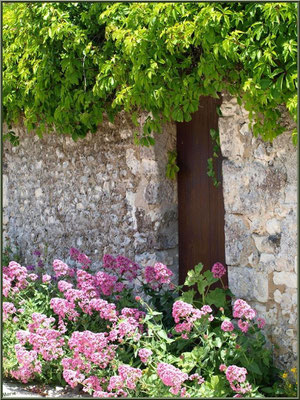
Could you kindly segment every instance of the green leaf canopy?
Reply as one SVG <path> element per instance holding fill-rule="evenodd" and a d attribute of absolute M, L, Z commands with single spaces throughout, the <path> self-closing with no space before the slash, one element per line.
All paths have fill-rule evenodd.
<path fill-rule="evenodd" d="M 137 113 L 142 110 L 150 113 L 144 125 L 143 132 L 139 138 L 140 143 L 153 144 L 152 135 L 154 131 L 159 132 L 162 124 L 167 121 L 190 121 L 192 113 L 198 109 L 200 95 L 217 96 L 224 90 L 239 98 L 249 112 L 255 135 L 260 135 L 266 140 L 271 140 L 282 132 L 280 106 L 285 105 L 296 121 L 297 110 L 297 3 L 246 3 L 88 3 L 45 3 L 5 3 L 3 18 L 3 100 L 4 119 L 9 126 L 23 116 L 26 127 L 40 135 L 47 129 L 70 135 L 75 139 L 85 136 L 88 131 L 95 132 L 102 120 L 103 112 L 112 120 L 121 109 L 131 113 L 135 122 Z"/>

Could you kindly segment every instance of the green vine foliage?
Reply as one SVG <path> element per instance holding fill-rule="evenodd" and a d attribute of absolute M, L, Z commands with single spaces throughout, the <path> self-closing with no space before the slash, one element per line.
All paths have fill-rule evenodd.
<path fill-rule="evenodd" d="M 197 111 L 201 95 L 217 97 L 223 90 L 236 97 L 249 112 L 254 134 L 270 141 L 285 130 L 281 123 L 280 106 L 285 105 L 296 121 L 297 109 L 297 2 L 274 3 L 241 2 L 223 3 L 88 3 L 50 3 L 34 2 L 30 3 L 5 3 L 3 19 L 3 103 L 4 119 L 10 127 L 22 117 L 29 131 L 34 130 L 40 137 L 44 132 L 54 130 L 59 133 L 72 135 L 74 140 L 85 136 L 88 131 L 96 132 L 105 112 L 111 121 L 120 110 L 131 112 L 134 123 L 140 111 L 148 111 L 149 115 L 140 134 L 136 134 L 135 141 L 149 146 L 154 143 L 153 132 L 159 132 L 163 123 L 170 121 L 189 121 L 193 112 Z"/>
<path fill-rule="evenodd" d="M 208 158 L 207 163 L 207 175 L 212 178 L 213 184 L 216 188 L 217 187 L 219 186 L 221 182 L 217 179 L 214 167 L 213 160 L 218 158 L 221 152 L 220 146 L 220 142 L 219 131 L 218 131 L 214 129 L 210 129 L 210 135 L 212 140 L 213 146 L 213 154 L 211 158 Z"/>

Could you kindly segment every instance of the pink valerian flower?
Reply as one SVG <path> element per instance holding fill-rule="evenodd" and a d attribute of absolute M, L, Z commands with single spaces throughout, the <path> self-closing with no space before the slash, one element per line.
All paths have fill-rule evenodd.
<path fill-rule="evenodd" d="M 101 299 L 92 299 L 90 302 L 90 307 L 94 310 L 99 312 L 100 317 L 111 322 L 113 322 L 117 321 L 117 317 L 118 313 L 116 310 L 116 308 L 115 304 L 111 303 L 109 303 L 105 300 Z"/>
<path fill-rule="evenodd" d="M 164 284 L 170 285 L 171 283 L 171 279 L 169 279 L 173 276 L 173 272 L 164 265 L 165 264 L 159 263 L 157 263 L 153 266 L 146 266 L 145 271 L 145 279 L 146 281 L 153 290 L 161 288 Z"/>
<path fill-rule="evenodd" d="M 107 270 L 114 271 L 120 276 L 131 282 L 136 278 L 139 270 L 140 270 L 140 266 L 136 263 L 123 256 L 120 256 L 120 255 L 116 258 L 106 253 L 103 257 L 103 268 Z"/>
<path fill-rule="evenodd" d="M 254 309 L 250 308 L 244 312 L 244 317 L 249 320 L 253 320 L 256 316 L 256 311 Z"/>
<path fill-rule="evenodd" d="M 13 303 L 9 302 L 3 302 L 2 306 L 3 312 L 3 322 L 7 320 L 12 313 L 13 315 L 16 311 L 16 309 Z"/>
<path fill-rule="evenodd" d="M 6 297 L 8 297 L 10 289 L 11 289 L 11 280 L 7 278 L 5 274 L 3 276 L 3 295 Z"/>
<path fill-rule="evenodd" d="M 43 283 L 47 283 L 51 282 L 51 276 L 47 274 L 43 274 L 45 275 L 42 275 L 42 281 Z"/>
<path fill-rule="evenodd" d="M 247 332 L 249 328 L 249 323 L 246 321 L 242 321 L 240 318 L 238 321 L 238 326 L 243 333 L 247 333 Z"/>
<path fill-rule="evenodd" d="M 42 369 L 41 362 L 37 358 L 37 352 L 33 350 L 27 351 L 22 345 L 18 344 L 14 346 L 15 348 L 17 360 L 19 364 L 19 369 L 10 371 L 11 376 L 20 381 L 26 384 L 30 380 L 34 378 L 36 373 L 40 374 Z"/>
<path fill-rule="evenodd" d="M 145 317 L 146 313 L 135 308 L 132 308 L 124 307 L 121 312 L 121 315 L 125 317 L 133 317 L 138 322 L 140 322 L 139 327 L 140 332 L 143 332 L 143 320 Z"/>
<path fill-rule="evenodd" d="M 82 359 L 81 357 L 75 356 L 77 357 L 69 358 L 63 358 L 62 361 L 62 365 L 64 369 L 69 370 L 79 371 L 83 373 L 89 374 L 91 370 L 92 366 L 90 362 Z"/>
<path fill-rule="evenodd" d="M 60 292 L 64 292 L 72 288 L 73 288 L 73 284 L 70 283 L 66 281 L 62 280 L 61 279 L 58 283 L 58 288 Z"/>
<path fill-rule="evenodd" d="M 79 314 L 75 309 L 75 304 L 65 299 L 57 298 L 52 298 L 50 301 L 50 306 L 53 310 L 55 314 L 56 314 L 61 318 L 63 319 L 67 317 L 70 321 L 75 321 L 79 318 Z"/>
<path fill-rule="evenodd" d="M 95 277 L 95 281 L 96 285 L 100 288 L 100 290 L 103 295 L 110 296 L 115 290 L 118 278 L 117 276 L 110 275 L 104 272 L 100 271 L 96 273 Z M 120 287 L 120 284 L 118 287 L 119 291 L 122 291 L 124 287 L 123 283 Z"/>
<path fill-rule="evenodd" d="M 117 327 L 118 331 L 118 335 L 119 341 L 125 337 L 129 338 L 134 336 L 138 333 L 139 325 L 135 318 L 131 317 L 126 318 L 124 317 L 120 317 L 118 323 Z"/>
<path fill-rule="evenodd" d="M 81 264 L 82 264 L 82 268 L 84 269 L 88 269 L 91 263 L 91 259 L 87 258 L 89 257 L 83 253 L 79 253 L 77 257 L 77 261 Z"/>
<path fill-rule="evenodd" d="M 73 388 L 75 388 L 78 384 L 82 384 L 85 379 L 85 375 L 84 375 L 77 370 L 78 371 L 74 371 L 69 369 L 63 369 L 63 377 L 68 384 Z"/>
<path fill-rule="evenodd" d="M 78 288 L 83 290 L 84 291 L 88 291 L 92 289 L 95 291 L 97 291 L 96 284 L 96 280 L 95 276 L 92 275 L 85 271 L 79 269 L 78 271 L 77 269 L 77 286 Z"/>
<path fill-rule="evenodd" d="M 205 381 L 205 380 L 202 376 L 197 373 L 195 373 L 189 376 L 189 380 L 197 380 L 197 383 L 200 385 L 204 383 Z"/>
<path fill-rule="evenodd" d="M 221 372 L 226 371 L 227 367 L 225 364 L 221 364 L 219 367 L 219 369 Z"/>
<path fill-rule="evenodd" d="M 69 271 L 69 269 L 68 265 L 61 261 L 62 260 L 56 259 L 53 262 L 53 269 L 55 273 L 55 277 L 57 278 L 59 277 L 68 275 Z"/>
<path fill-rule="evenodd" d="M 221 325 L 221 329 L 225 332 L 230 332 L 234 330 L 234 326 L 231 321 L 226 320 L 224 321 L 223 321 Z"/>
<path fill-rule="evenodd" d="M 247 371 L 245 368 L 236 366 L 237 365 L 232 365 L 228 367 L 227 368 L 225 373 L 226 377 L 226 378 L 230 384 L 231 389 L 236 392 L 244 394 L 250 391 L 251 391 L 252 388 L 250 384 L 246 382 L 246 379 Z"/>
<path fill-rule="evenodd" d="M 223 264 L 222 264 L 218 262 L 212 266 L 211 272 L 213 273 L 213 277 L 216 278 L 220 278 L 226 274 L 226 269 Z"/>
<path fill-rule="evenodd" d="M 29 283 L 26 279 L 28 276 L 28 272 L 26 268 L 15 262 L 11 261 L 8 266 L 3 268 L 3 293 L 6 298 L 10 290 L 14 294 L 27 287 Z"/>
<path fill-rule="evenodd" d="M 107 337 L 107 333 L 95 333 L 88 331 L 80 332 L 74 331 L 69 341 L 69 346 L 72 351 L 73 349 L 74 356 L 75 358 L 81 356 L 79 355 L 84 355 L 87 360 L 97 365 L 102 369 L 106 368 L 109 364 L 115 357 L 115 353 L 116 345 L 110 345 Z"/>
<path fill-rule="evenodd" d="M 63 347 L 65 343 L 63 338 L 61 337 L 62 333 L 61 331 L 51 328 L 52 323 L 56 320 L 52 317 L 48 318 L 45 315 L 37 313 L 32 314 L 33 323 L 27 325 L 28 331 L 23 331 L 21 330 L 17 331 L 16 336 L 19 341 L 21 345 L 30 344 L 37 353 L 41 355 L 44 360 L 49 361 L 56 359 L 64 354 Z"/>
<path fill-rule="evenodd" d="M 88 392 L 91 390 L 94 391 L 98 391 L 102 390 L 102 388 L 100 384 L 99 378 L 95 376 L 90 376 L 82 382 L 83 386 L 84 386 L 83 391 Z"/>
<path fill-rule="evenodd" d="M 125 386 L 129 389 L 136 389 L 136 383 L 142 376 L 142 372 L 140 369 L 131 367 L 128 365 L 121 365 L 118 367 L 118 371 L 119 375 L 123 381 Z"/>
<path fill-rule="evenodd" d="M 180 397 L 185 397 L 190 398 L 191 396 L 188 392 L 187 394 L 187 390 L 186 387 L 182 387 L 184 388 L 181 388 L 180 393 Z M 171 388 L 170 391 L 172 390 Z"/>
<path fill-rule="evenodd" d="M 120 389 L 124 387 L 124 381 L 121 377 L 121 376 L 116 375 L 118 376 L 112 376 L 109 381 L 109 386 L 108 384 L 107 390 L 111 391 Z"/>
<path fill-rule="evenodd" d="M 177 368 L 172 365 L 165 363 L 159 363 L 157 366 L 157 373 L 160 378 L 162 381 L 166 386 L 170 386 L 171 388 L 170 390 L 172 394 L 176 395 L 180 391 L 182 383 L 186 380 L 188 379 L 188 374 L 183 372 Z"/>
<path fill-rule="evenodd" d="M 33 281 L 37 280 L 38 279 L 38 275 L 33 273 L 32 273 L 27 276 Z"/>
<path fill-rule="evenodd" d="M 175 330 L 179 333 L 183 333 L 183 338 L 187 339 L 187 333 L 191 331 L 194 325 L 195 321 L 212 312 L 211 306 L 205 305 L 200 310 L 195 308 L 190 304 L 186 303 L 182 301 L 177 301 L 173 304 L 172 315 L 176 323 Z M 214 319 L 212 315 L 207 319 L 211 320 Z"/>
<path fill-rule="evenodd" d="M 263 329 L 266 323 L 267 322 L 263 319 L 265 318 L 259 318 L 261 317 L 257 318 L 257 324 L 259 329 Z"/>
<path fill-rule="evenodd" d="M 234 303 L 233 308 L 233 317 L 236 318 L 241 318 L 245 317 L 247 319 L 251 320 L 255 318 L 256 314 L 255 310 L 253 310 L 247 302 L 241 299 L 237 299 Z"/>
<path fill-rule="evenodd" d="M 138 354 L 142 362 L 142 363 L 147 364 L 149 357 L 154 353 L 149 349 L 143 348 L 139 350 Z"/>
<path fill-rule="evenodd" d="M 72 247 L 69 252 L 71 258 L 75 260 L 77 260 L 77 258 L 80 253 L 81 252 L 77 249 Z"/>

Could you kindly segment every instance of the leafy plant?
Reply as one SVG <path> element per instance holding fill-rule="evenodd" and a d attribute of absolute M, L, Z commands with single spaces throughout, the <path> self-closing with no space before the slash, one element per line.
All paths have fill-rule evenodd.
<path fill-rule="evenodd" d="M 259 135 L 265 140 L 271 140 L 283 132 L 280 107 L 284 104 L 295 120 L 297 116 L 297 2 L 275 3 L 233 2 L 229 3 L 199 3 L 195 2 L 179 3 L 85 3 L 37 3 L 5 3 L 3 19 L 3 103 L 4 119 L 10 127 L 22 117 L 28 130 L 34 130 L 40 137 L 44 132 L 55 130 L 72 136 L 74 140 L 84 137 L 88 131 L 95 132 L 106 112 L 110 120 L 122 109 L 132 114 L 133 123 L 140 111 L 150 112 L 141 134 L 136 134 L 136 141 L 144 146 L 154 144 L 153 132 L 160 132 L 162 124 L 168 121 L 190 121 L 192 113 L 198 109 L 200 95 L 218 97 L 223 90 L 236 97 L 249 113 L 254 135 Z M 292 142 L 296 143 L 297 134 L 294 130 Z"/>
<path fill-rule="evenodd" d="M 179 168 L 176 163 L 177 156 L 177 152 L 175 151 L 171 151 L 169 152 L 168 153 L 168 161 L 167 165 L 166 174 L 167 178 L 174 179 L 176 178 L 176 174 L 179 172 Z"/>
<path fill-rule="evenodd" d="M 70 254 L 75 263 L 71 268 L 60 260 L 54 260 L 52 275 L 46 274 L 41 265 L 34 273 L 13 261 L 3 268 L 3 316 L 4 320 L 3 347 L 4 376 L 13 377 L 25 383 L 33 379 L 42 383 L 57 383 L 81 388 L 96 397 L 127 396 L 141 397 L 158 396 L 223 397 L 231 397 L 233 393 L 255 397 L 291 394 L 291 386 L 283 387 L 279 372 L 273 365 L 271 352 L 266 349 L 261 320 L 247 303 L 240 299 L 234 301 L 233 312 L 226 300 L 227 288 L 210 289 L 227 271 L 222 264 L 216 262 L 210 271 L 203 272 L 203 265 L 199 264 L 188 274 L 185 284 L 191 290 L 185 291 L 171 283 L 172 272 L 161 263 L 143 268 L 122 256 L 115 257 L 104 255 L 102 269 L 94 273 L 89 271 L 91 260 L 77 249 L 71 248 Z M 35 254 L 40 262 L 41 253 L 36 250 Z M 181 297 L 176 299 L 180 291 Z"/>
<path fill-rule="evenodd" d="M 213 181 L 214 186 L 217 187 L 220 185 L 220 180 L 219 182 L 216 176 L 213 164 L 213 160 L 218 158 L 218 157 L 220 153 L 220 142 L 219 133 L 218 131 L 214 129 L 210 129 L 210 135 L 212 139 L 213 145 L 213 157 L 209 158 L 207 161 L 208 165 L 207 170 L 207 175 L 211 177 Z"/>

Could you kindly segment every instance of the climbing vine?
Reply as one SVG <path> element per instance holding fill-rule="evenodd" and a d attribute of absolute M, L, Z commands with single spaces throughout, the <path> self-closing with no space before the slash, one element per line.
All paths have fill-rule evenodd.
<path fill-rule="evenodd" d="M 170 121 L 189 121 L 193 112 L 197 111 L 200 95 L 217 97 L 223 90 L 238 98 L 249 112 L 254 135 L 259 135 L 265 140 L 271 140 L 284 131 L 281 121 L 281 109 L 284 104 L 296 121 L 297 111 L 297 2 L 263 3 L 250 2 L 236 3 L 88 3 L 5 3 L 3 19 L 3 105 L 4 119 L 10 127 L 22 117 L 28 130 L 34 130 L 40 136 L 47 131 L 55 130 L 60 133 L 72 135 L 74 140 L 85 136 L 88 131 L 96 132 L 105 112 L 111 121 L 121 109 L 131 113 L 134 124 L 140 111 L 149 111 L 149 116 L 144 124 L 142 132 L 134 134 L 136 143 L 151 146 L 154 142 L 153 132 L 159 132 L 163 123 Z M 295 130 L 292 137 L 295 143 L 297 138 Z"/>

